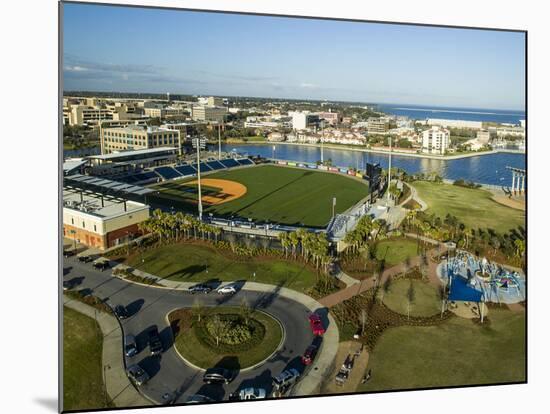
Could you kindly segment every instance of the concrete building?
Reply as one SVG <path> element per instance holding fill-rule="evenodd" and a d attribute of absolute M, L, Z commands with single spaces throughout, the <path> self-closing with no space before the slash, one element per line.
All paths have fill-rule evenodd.
<path fill-rule="evenodd" d="M 96 176 L 112 176 L 141 170 L 145 168 L 149 168 L 167 164 L 172 164 L 176 162 L 179 151 L 174 147 L 161 147 L 157 148 L 125 151 L 100 155 L 94 155 L 82 158 L 86 161 L 85 173 Z"/>
<path fill-rule="evenodd" d="M 337 112 L 333 112 L 330 110 L 327 112 L 319 112 L 318 114 L 319 118 L 325 120 L 328 124 L 332 125 L 336 125 L 340 123 L 342 120 L 342 116 Z"/>
<path fill-rule="evenodd" d="M 150 126 L 134 125 L 128 125 L 127 127 L 119 128 L 101 128 L 100 136 L 101 150 L 101 154 L 108 154 L 114 152 L 141 149 L 146 149 L 162 147 L 176 147 L 181 151 L 182 145 L 182 141 L 178 130 Z"/>
<path fill-rule="evenodd" d="M 292 117 L 292 128 L 296 130 L 302 130 L 306 129 L 310 127 L 317 126 L 319 125 L 319 115 L 314 113 L 306 112 L 289 112 L 288 115 Z"/>
<path fill-rule="evenodd" d="M 207 98 L 207 106 L 212 107 L 220 107 L 224 106 L 224 99 L 220 97 L 216 97 L 212 96 Z"/>
<path fill-rule="evenodd" d="M 158 118 L 162 119 L 169 118 L 185 116 L 187 112 L 184 108 L 170 107 L 165 107 L 161 105 L 152 107 L 145 107 L 144 110 L 145 115 L 152 118 Z"/>
<path fill-rule="evenodd" d="M 141 235 L 138 225 L 149 218 L 149 205 L 127 200 L 122 200 L 92 195 L 73 190 L 63 189 L 63 235 L 68 239 L 101 250 L 118 245 Z"/>
<path fill-rule="evenodd" d="M 90 126 L 98 123 L 99 120 L 113 120 L 113 112 L 104 108 L 97 107 L 93 106 L 83 105 L 75 105 L 68 108 L 68 123 L 72 126 L 76 125 L 81 126 Z"/>
<path fill-rule="evenodd" d="M 448 130 L 437 126 L 435 126 L 427 130 L 422 132 L 422 152 L 430 154 L 434 154 L 443 155 L 449 149 L 450 139 L 450 134 Z"/>
<path fill-rule="evenodd" d="M 192 111 L 192 119 L 196 121 L 202 121 L 223 122 L 227 114 L 227 107 L 209 106 L 193 106 Z"/>
<path fill-rule="evenodd" d="M 388 119 L 384 117 L 376 118 L 377 117 L 372 117 L 368 119 L 367 130 L 368 134 L 382 134 L 386 133 L 389 129 L 390 125 L 390 123 Z"/>
<path fill-rule="evenodd" d="M 476 139 L 481 145 L 485 145 L 489 143 L 490 139 L 490 132 L 487 130 L 479 130 L 476 135 Z"/>

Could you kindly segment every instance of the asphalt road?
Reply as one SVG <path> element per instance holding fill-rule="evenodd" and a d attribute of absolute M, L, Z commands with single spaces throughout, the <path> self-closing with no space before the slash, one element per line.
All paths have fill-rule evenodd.
<path fill-rule="evenodd" d="M 197 394 L 205 395 L 217 401 L 226 400 L 229 394 L 245 387 L 252 386 L 264 388 L 270 396 L 272 389 L 271 378 L 285 369 L 292 367 L 303 373 L 304 369 L 300 357 L 313 340 L 307 316 L 310 312 L 305 306 L 289 299 L 274 294 L 242 290 L 232 296 L 221 296 L 216 293 L 193 295 L 183 292 L 142 286 L 124 281 L 111 275 L 110 269 L 103 272 L 95 270 L 90 263 L 81 263 L 74 257 L 64 259 L 64 280 L 75 282 L 74 289 L 90 289 L 91 294 L 105 300 L 113 307 L 120 304 L 128 307 L 132 316 L 122 321 L 123 333 L 136 335 L 139 352 L 136 356 L 126 359 L 126 365 L 138 363 L 148 372 L 152 379 L 139 389 L 145 396 L 161 404 L 171 400 L 176 403 L 184 403 L 190 395 Z M 230 305 L 238 306 L 244 296 L 249 304 L 274 316 L 283 324 L 285 331 L 285 339 L 280 349 L 264 364 L 257 368 L 238 373 L 236 378 L 228 385 L 205 385 L 202 380 L 202 373 L 185 363 L 174 350 L 172 331 L 165 317 L 171 311 L 179 308 L 192 306 L 197 296 L 200 295 L 203 306 Z M 147 344 L 147 329 L 157 324 L 164 350 L 160 358 L 150 356 Z M 124 352 L 121 348 L 121 359 Z"/>

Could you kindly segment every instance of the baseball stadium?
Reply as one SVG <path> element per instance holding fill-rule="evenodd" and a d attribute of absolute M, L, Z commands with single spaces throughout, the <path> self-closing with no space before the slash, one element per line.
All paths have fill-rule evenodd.
<path fill-rule="evenodd" d="M 367 181 L 342 171 L 320 171 L 307 166 L 272 164 L 247 166 L 219 171 L 203 171 L 201 166 L 201 190 L 204 213 L 215 217 L 232 218 L 294 226 L 302 226 L 316 228 L 325 228 L 334 214 L 342 214 L 368 197 L 368 186 Z M 197 176 L 192 176 L 167 180 L 151 186 L 155 193 L 148 198 L 152 205 L 160 207 L 196 213 L 198 200 L 198 187 Z"/>

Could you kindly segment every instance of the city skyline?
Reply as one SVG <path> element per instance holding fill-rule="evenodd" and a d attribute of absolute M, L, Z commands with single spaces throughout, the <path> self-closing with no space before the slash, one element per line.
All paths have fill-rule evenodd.
<path fill-rule="evenodd" d="M 63 68 L 65 90 L 189 94 L 362 102 L 466 108 L 480 108 L 523 111 L 525 98 L 525 33 L 481 30 L 414 26 L 199 12 L 77 4 L 66 3 L 64 9 L 64 45 Z"/>

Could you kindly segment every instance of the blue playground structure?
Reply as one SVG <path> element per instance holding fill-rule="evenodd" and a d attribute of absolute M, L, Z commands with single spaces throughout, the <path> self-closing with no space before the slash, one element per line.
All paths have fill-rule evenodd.
<path fill-rule="evenodd" d="M 444 260 L 438 267 L 438 274 L 440 278 L 449 288 L 449 295 L 448 300 L 455 301 L 482 302 L 489 302 L 510 304 L 520 302 L 525 299 L 525 279 L 519 272 L 507 269 L 496 263 L 491 263 L 485 258 L 480 259 L 465 251 L 457 250 L 455 255 Z"/>

